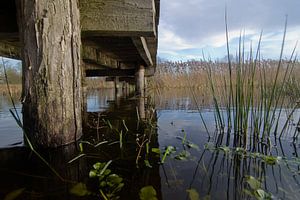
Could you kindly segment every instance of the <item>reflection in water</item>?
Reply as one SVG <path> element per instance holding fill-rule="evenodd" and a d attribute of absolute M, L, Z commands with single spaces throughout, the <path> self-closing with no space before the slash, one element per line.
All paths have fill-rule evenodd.
<path fill-rule="evenodd" d="M 87 122 L 84 129 L 85 137 L 77 144 L 70 145 L 59 149 L 38 150 L 63 179 L 58 178 L 49 167 L 33 154 L 25 147 L 2 149 L 0 151 L 0 174 L 1 178 L 0 185 L 0 199 L 3 199 L 8 193 L 19 189 L 24 189 L 19 199 L 100 199 L 99 184 L 96 180 L 89 178 L 89 171 L 96 162 L 105 162 L 112 160 L 109 170 L 123 178 L 125 185 L 121 193 L 122 199 L 138 199 L 139 191 L 142 187 L 149 185 L 153 185 L 157 192 L 157 197 L 161 199 L 159 168 L 158 162 L 160 157 L 148 150 L 146 153 L 146 143 L 148 148 L 158 147 L 157 137 L 155 124 L 157 119 L 155 112 L 152 112 L 151 119 L 148 124 L 138 120 L 137 110 L 140 100 L 133 97 L 119 99 L 120 104 L 116 103 L 114 98 L 114 94 L 107 90 L 103 90 L 98 93 L 90 93 L 87 98 L 88 104 Z M 77 182 L 82 182 L 93 195 L 81 198 L 70 194 L 69 191 Z M 149 160 L 150 168 L 144 165 L 144 160 Z M 101 98 L 104 93 L 106 94 L 105 99 Z M 106 110 L 101 112 L 98 110 Z"/>
<path fill-rule="evenodd" d="M 14 108 L 13 107 L 10 100 L 7 96 L 0 95 L 0 144 L 0 148 L 6 147 L 17 146 L 23 145 L 23 141 L 22 130 L 18 127 L 9 110 Z M 18 100 L 19 96 L 14 96 L 13 98 L 16 103 L 16 107 L 19 113 L 21 112 L 21 105 Z"/>
<path fill-rule="evenodd" d="M 72 145 L 58 149 L 38 150 L 66 180 L 62 181 L 55 176 L 51 170 L 24 147 L 6 148 L 0 150 L 0 173 L 1 177 L 0 186 L 0 199 L 13 190 L 26 188 L 20 199 L 99 199 L 99 194 L 81 198 L 69 194 L 69 189 L 73 187 L 75 182 L 83 182 L 89 190 L 98 192 L 98 182 L 89 178 L 89 171 L 94 163 L 113 161 L 109 167 L 113 172 L 124 178 L 125 185 L 121 193 L 121 199 L 139 199 L 139 190 L 145 185 L 153 185 L 156 190 L 158 199 L 189 199 L 187 190 L 197 192 L 201 199 L 205 198 L 216 199 L 255 199 L 262 195 L 270 195 L 275 199 L 297 199 L 300 194 L 299 187 L 300 181 L 299 172 L 300 166 L 299 151 L 299 142 L 292 143 L 289 134 L 282 140 L 272 140 L 270 148 L 245 149 L 233 147 L 231 143 L 226 141 L 227 133 L 221 134 L 215 132 L 214 113 L 210 108 L 208 99 L 200 95 L 196 97 L 201 104 L 202 113 L 212 137 L 208 138 L 194 102 L 188 91 L 170 91 L 156 95 L 153 99 L 157 111 L 151 109 L 150 98 L 139 98 L 123 95 L 122 90 L 116 95 L 114 89 L 88 91 L 87 96 L 87 118 L 84 128 L 84 137 L 81 141 L 81 145 Z M 8 111 L 8 103 L 1 99 L 0 118 L 1 147 L 8 147 L 9 142 L 12 137 L 5 138 L 10 132 L 4 129 L 3 119 L 7 119 L 10 123 L 14 123 Z M 19 131 L 17 141 L 23 141 L 21 132 L 15 127 L 12 131 Z M 177 149 L 166 155 L 165 149 L 171 146 Z M 161 152 L 159 157 L 151 148 L 159 148 Z M 299 116 L 298 110 L 294 117 L 296 122 Z M 158 162 L 165 156 L 164 165 Z M 70 159 L 82 155 L 69 164 Z M 146 123 L 141 123 L 142 117 Z M 227 140 L 232 141 L 233 137 Z"/>

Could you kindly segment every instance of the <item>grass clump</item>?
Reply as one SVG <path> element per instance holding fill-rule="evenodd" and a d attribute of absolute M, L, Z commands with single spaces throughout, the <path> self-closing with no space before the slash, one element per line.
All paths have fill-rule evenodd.
<path fill-rule="evenodd" d="M 246 57 L 244 41 L 244 38 L 240 35 L 238 52 L 234 61 L 230 58 L 227 25 L 226 26 L 227 49 L 228 57 L 227 68 L 221 72 L 216 70 L 211 62 L 206 62 L 206 70 L 207 78 L 212 96 L 215 113 L 215 119 L 217 130 L 222 134 L 227 132 L 227 147 L 229 144 L 231 135 L 234 135 L 233 144 L 234 146 L 247 148 L 249 146 L 256 148 L 257 144 L 266 144 L 270 146 L 270 137 L 281 138 L 287 129 L 289 122 L 299 105 L 299 101 L 297 95 L 286 95 L 293 88 L 297 88 L 296 84 L 298 84 L 297 80 L 293 75 L 297 62 L 295 54 L 296 45 L 293 50 L 289 59 L 285 60 L 282 58 L 286 34 L 286 24 L 284 31 L 279 60 L 276 62 L 266 62 L 261 59 L 261 42 L 262 34 L 261 34 L 255 54 L 250 45 L 250 52 Z"/>

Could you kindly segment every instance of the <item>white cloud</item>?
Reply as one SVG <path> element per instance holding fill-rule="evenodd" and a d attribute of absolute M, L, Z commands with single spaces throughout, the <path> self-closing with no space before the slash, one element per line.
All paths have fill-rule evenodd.
<path fill-rule="evenodd" d="M 190 48 L 194 47 L 182 38 L 177 35 L 169 29 L 168 28 L 168 27 L 162 24 L 159 27 L 159 49 L 161 52 L 166 51 L 174 51 Z"/>
<path fill-rule="evenodd" d="M 299 38 L 300 30 L 300 13 L 298 10 L 300 6 L 300 0 L 294 0 L 285 1 L 279 0 L 254 0 L 250 1 L 228 0 L 161 0 L 161 17 L 159 33 L 159 55 L 172 55 L 172 59 L 177 56 L 180 57 L 190 58 L 199 54 L 194 52 L 197 48 L 200 52 L 203 50 L 212 52 L 218 54 L 211 57 L 223 57 L 226 52 L 226 47 L 225 24 L 224 19 L 225 5 L 227 5 L 228 16 L 229 36 L 232 52 L 235 52 L 238 45 L 238 40 L 241 30 L 245 30 L 245 46 L 249 47 L 251 42 L 254 50 L 256 48 L 260 33 L 263 28 L 264 34 L 262 40 L 262 53 L 272 58 L 276 58 L 279 54 L 282 38 L 285 15 L 288 15 L 288 28 L 285 48 L 287 52 L 291 51 Z"/>

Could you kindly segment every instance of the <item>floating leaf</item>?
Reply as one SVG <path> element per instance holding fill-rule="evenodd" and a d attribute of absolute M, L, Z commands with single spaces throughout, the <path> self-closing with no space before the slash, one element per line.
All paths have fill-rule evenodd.
<path fill-rule="evenodd" d="M 271 165 L 275 165 L 277 162 L 281 157 L 278 158 L 273 156 L 264 156 L 263 159 L 267 164 Z"/>
<path fill-rule="evenodd" d="M 190 148 L 194 148 L 193 149 L 199 150 L 199 146 L 193 143 L 190 142 L 186 145 Z"/>
<path fill-rule="evenodd" d="M 103 168 L 105 164 L 103 163 L 98 162 L 94 164 L 93 167 L 94 169 L 98 170 Z"/>
<path fill-rule="evenodd" d="M 83 183 L 77 183 L 77 184 L 73 186 L 70 190 L 70 193 L 77 196 L 86 196 L 91 194 L 91 192 L 87 190 L 87 188 L 85 184 Z"/>
<path fill-rule="evenodd" d="M 92 178 L 93 178 L 97 176 L 97 171 L 95 170 L 91 170 L 89 173 L 89 177 Z"/>
<path fill-rule="evenodd" d="M 20 196 L 23 192 L 24 192 L 25 188 L 22 188 L 15 190 L 7 194 L 4 198 L 4 200 L 13 200 Z"/>
<path fill-rule="evenodd" d="M 153 186 L 147 186 L 143 187 L 140 191 L 139 196 L 141 200 L 157 200 L 157 196 L 156 198 L 157 193 L 155 189 L 154 190 Z"/>
<path fill-rule="evenodd" d="M 223 146 L 218 148 L 220 150 L 221 150 L 226 154 L 230 152 L 230 148 L 226 146 Z"/>
<path fill-rule="evenodd" d="M 160 149 L 158 148 L 152 148 L 151 150 L 153 153 L 160 154 Z"/>
<path fill-rule="evenodd" d="M 187 160 L 190 156 L 191 154 L 187 151 L 182 151 L 181 153 L 176 156 L 175 155 L 175 159 L 180 160 Z"/>
<path fill-rule="evenodd" d="M 245 153 L 246 151 L 244 148 L 238 147 L 235 149 L 236 153 Z"/>
<path fill-rule="evenodd" d="M 122 178 L 116 174 L 112 174 L 107 177 L 107 182 L 114 184 L 120 184 L 123 180 L 123 178 Z"/>
<path fill-rule="evenodd" d="M 256 190 L 260 188 L 261 186 L 261 182 L 257 180 L 252 176 L 248 176 L 247 178 L 247 182 L 249 185 L 251 189 Z"/>
<path fill-rule="evenodd" d="M 256 195 L 257 199 L 262 200 L 271 199 L 271 195 L 263 190 L 261 189 L 257 189 L 255 192 L 255 197 Z"/>
<path fill-rule="evenodd" d="M 185 190 L 188 192 L 189 198 L 191 200 L 200 200 L 200 198 L 198 193 L 195 189 L 191 188 L 193 189 Z"/>
<path fill-rule="evenodd" d="M 214 144 L 210 142 L 208 144 L 207 142 L 204 146 L 205 149 L 210 150 L 215 150 Z"/>

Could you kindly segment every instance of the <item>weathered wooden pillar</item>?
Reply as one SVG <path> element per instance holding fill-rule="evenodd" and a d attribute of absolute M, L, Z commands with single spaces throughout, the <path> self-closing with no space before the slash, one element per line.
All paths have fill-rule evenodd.
<path fill-rule="evenodd" d="M 114 77 L 114 81 L 115 93 L 117 94 L 119 90 L 119 77 Z"/>
<path fill-rule="evenodd" d="M 23 75 L 23 116 L 24 128 L 32 142 L 40 146 L 53 147 L 64 145 L 73 142 L 81 136 L 82 132 L 81 101 L 82 96 L 81 91 L 81 71 L 80 66 L 81 62 L 80 49 L 81 45 L 80 24 L 80 16 L 77 0 L 16 0 L 18 11 L 18 19 L 20 36 L 22 45 Z"/>
<path fill-rule="evenodd" d="M 114 79 L 115 93 L 114 92 L 115 100 L 115 104 L 118 108 L 120 105 L 120 95 L 121 97 L 120 90 L 120 86 L 119 77 L 115 77 Z"/>
<path fill-rule="evenodd" d="M 138 111 L 139 117 L 140 119 L 144 119 L 146 118 L 145 107 L 145 97 L 140 96 L 139 95 L 137 104 L 138 106 Z"/>
<path fill-rule="evenodd" d="M 144 97 L 144 79 L 145 69 L 143 65 L 140 65 L 136 72 L 135 76 L 136 80 L 136 94 L 140 96 Z"/>

